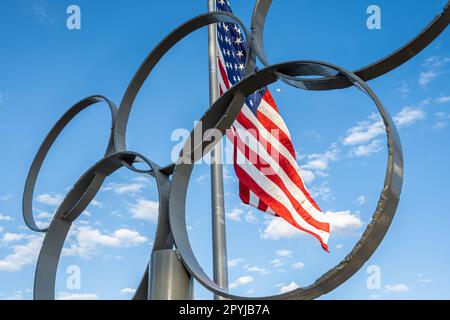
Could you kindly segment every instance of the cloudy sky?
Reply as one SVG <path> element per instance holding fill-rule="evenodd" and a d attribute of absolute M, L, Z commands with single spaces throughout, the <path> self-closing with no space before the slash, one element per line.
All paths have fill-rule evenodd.
<path fill-rule="evenodd" d="M 10 0 L 0 2 L 0 33 L 3 44 L 0 53 L 0 145 L 4 156 L 0 160 L 0 299 L 31 299 L 34 270 L 43 236 L 27 230 L 21 217 L 21 199 L 25 178 L 34 155 L 51 126 L 74 103 L 91 94 L 103 94 L 118 104 L 131 78 L 144 58 L 163 36 L 184 21 L 205 11 L 206 1 L 180 1 L 176 4 L 160 1 L 76 1 L 81 9 L 81 30 L 70 31 L 66 27 L 68 1 Z M 225 186 L 230 288 L 233 293 L 253 296 L 284 292 L 309 284 L 344 258 L 358 240 L 374 211 L 384 179 L 386 156 L 384 128 L 371 101 L 355 88 L 326 92 L 304 92 L 276 82 L 270 89 L 290 130 L 307 186 L 333 223 L 329 254 L 324 252 L 313 237 L 300 233 L 282 221 L 242 205 L 238 198 L 236 177 L 231 166 L 225 166 Z M 402 67 L 369 83 L 390 112 L 400 131 L 405 157 L 405 179 L 401 202 L 392 226 L 378 251 L 353 278 L 322 299 L 385 299 L 450 298 L 450 243 L 447 238 L 450 221 L 450 173 L 448 169 L 450 132 L 450 35 L 448 29 L 432 45 Z M 127 299 L 132 296 L 150 255 L 158 209 L 156 185 L 152 179 L 122 169 L 108 178 L 94 201 L 73 226 L 64 250 L 57 276 L 57 297 L 63 299 Z M 418 33 L 445 5 L 445 0 L 396 1 L 376 0 L 382 11 L 382 30 L 368 30 L 366 8 L 374 2 L 355 0 L 341 4 L 324 1 L 274 1 L 265 33 L 268 58 L 273 62 L 303 59 L 325 60 L 355 70 L 389 53 Z M 159 64 L 141 90 L 130 118 L 127 144 L 130 150 L 139 152 L 161 165 L 170 163 L 172 149 L 178 142 L 171 139 L 174 129 L 191 129 L 208 106 L 207 34 L 205 29 L 194 33 L 177 45 Z M 101 158 L 107 143 L 110 120 L 106 106 L 98 104 L 78 116 L 64 131 L 48 155 L 38 180 L 33 207 L 39 224 L 47 225 L 58 205 L 72 185 L 89 167 Z M 210 184 L 209 165 L 200 164 L 195 167 L 187 197 L 187 217 L 191 242 L 201 265 L 211 275 Z M 231 3 L 236 14 L 249 24 L 253 1 L 235 1 Z M 74 269 L 81 272 L 81 288 L 74 288 L 67 282 Z M 196 298 L 211 299 L 211 293 L 196 285 Z"/>

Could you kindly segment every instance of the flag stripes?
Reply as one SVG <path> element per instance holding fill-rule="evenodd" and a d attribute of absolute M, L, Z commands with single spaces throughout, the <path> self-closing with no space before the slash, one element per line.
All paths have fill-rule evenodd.
<path fill-rule="evenodd" d="M 281 116 L 269 90 L 265 88 L 249 96 L 231 129 L 227 131 L 227 136 L 234 145 L 234 168 L 239 181 L 239 194 L 243 203 L 250 205 L 264 212 L 281 217 L 295 227 L 316 237 L 320 242 L 323 248 L 328 251 L 327 245 L 330 234 L 330 227 L 327 217 L 321 210 L 308 191 L 302 178 L 300 168 L 296 160 L 296 153 L 291 140 L 290 132 Z M 227 23 L 219 23 L 217 29 L 219 89 L 221 95 L 243 77 L 244 66 L 247 48 L 238 26 Z M 227 0 L 217 0 L 217 7 L 219 11 L 232 12 Z"/>

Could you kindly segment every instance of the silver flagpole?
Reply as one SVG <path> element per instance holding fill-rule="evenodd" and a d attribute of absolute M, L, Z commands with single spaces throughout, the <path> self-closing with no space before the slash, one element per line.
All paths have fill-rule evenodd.
<path fill-rule="evenodd" d="M 214 280 L 221 288 L 228 289 L 228 271 L 227 260 L 226 237 L 224 195 L 222 157 L 222 143 L 220 143 L 211 151 L 211 183 L 212 215 L 213 273 Z M 210 103 L 215 102 L 219 97 L 217 64 L 216 24 L 211 24 L 208 29 L 209 69 Z M 208 12 L 216 11 L 216 5 L 215 0 L 208 0 Z M 215 300 L 220 300 L 221 296 L 215 295 Z"/>

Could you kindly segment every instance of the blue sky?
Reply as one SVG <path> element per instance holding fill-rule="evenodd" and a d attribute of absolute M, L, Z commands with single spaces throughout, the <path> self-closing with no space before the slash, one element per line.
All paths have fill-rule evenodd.
<path fill-rule="evenodd" d="M 75 1 L 81 7 L 82 29 L 70 31 L 66 27 L 68 1 L 1 0 L 0 5 L 0 146 L 4 155 L 0 160 L 0 299 L 31 299 L 36 257 L 43 237 L 27 230 L 21 218 L 21 198 L 26 175 L 35 153 L 51 126 L 74 103 L 91 94 L 103 94 L 118 104 L 131 78 L 148 52 L 170 31 L 184 21 L 206 10 L 206 1 L 153 1 Z M 291 133 L 308 186 L 323 209 L 335 216 L 329 254 L 324 252 L 313 237 L 300 234 L 281 222 L 240 204 L 234 172 L 230 166 L 225 167 L 225 183 L 228 236 L 229 275 L 233 293 L 245 295 L 272 294 L 309 284 L 343 258 L 351 249 L 370 220 L 383 183 L 386 157 L 385 140 L 380 123 L 368 98 L 353 88 L 327 92 L 304 92 L 277 82 L 270 88 Z M 433 44 L 409 62 L 389 74 L 369 83 L 397 122 L 403 143 L 405 162 L 405 179 L 401 202 L 392 226 L 377 252 L 355 276 L 322 299 L 450 299 L 450 243 L 447 238 L 450 216 L 448 191 L 450 187 L 449 153 L 450 123 L 450 35 L 447 29 Z M 122 169 L 107 179 L 101 192 L 75 225 L 67 243 L 59 268 L 56 291 L 59 298 L 128 299 L 138 283 L 150 254 L 154 235 L 157 200 L 156 186 L 152 180 Z M 413 37 L 444 7 L 446 0 L 422 1 L 353 0 L 342 3 L 330 1 L 274 1 L 265 32 L 267 53 L 271 62 L 304 59 L 325 60 L 353 70 L 389 53 Z M 168 163 L 175 142 L 170 140 L 173 129 L 190 129 L 208 106 L 207 34 L 204 29 L 190 35 L 165 56 L 143 87 L 130 117 L 127 146 L 162 165 Z M 107 142 L 110 120 L 106 106 L 99 104 L 78 116 L 63 132 L 46 159 L 38 182 L 33 206 L 40 223 L 46 224 L 67 191 L 86 169 L 102 157 Z M 188 192 L 187 217 L 191 241 L 200 263 L 211 274 L 211 251 L 209 166 L 196 165 Z M 382 14 L 382 30 L 368 30 L 366 9 L 371 4 L 379 4 Z M 248 26 L 254 2 L 234 0 L 230 5 Z M 82 288 L 73 290 L 66 286 L 68 266 L 80 266 Z M 369 289 L 367 267 L 373 265 L 380 269 L 381 281 L 379 289 Z M 196 284 L 196 298 L 210 299 L 212 295 Z"/>

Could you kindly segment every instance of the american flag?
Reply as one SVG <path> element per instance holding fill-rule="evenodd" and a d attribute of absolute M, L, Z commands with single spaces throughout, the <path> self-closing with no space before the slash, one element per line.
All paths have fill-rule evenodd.
<path fill-rule="evenodd" d="M 265 212 L 282 218 L 295 227 L 316 237 L 320 242 L 323 248 L 328 251 L 327 245 L 330 233 L 330 226 L 327 218 L 311 196 L 304 183 L 291 140 L 289 131 L 281 116 L 268 88 L 264 88 L 251 95 L 247 98 L 242 110 L 231 128 L 227 133 L 228 138 L 233 142 L 234 154 L 234 168 L 239 181 L 239 191 L 241 200 L 245 203 Z M 220 95 L 241 80 L 244 74 L 247 46 L 246 41 L 238 25 L 228 23 L 218 23 L 217 28 L 218 57 L 219 81 Z M 232 12 L 229 2 L 225 0 L 216 0 L 217 11 Z"/>

